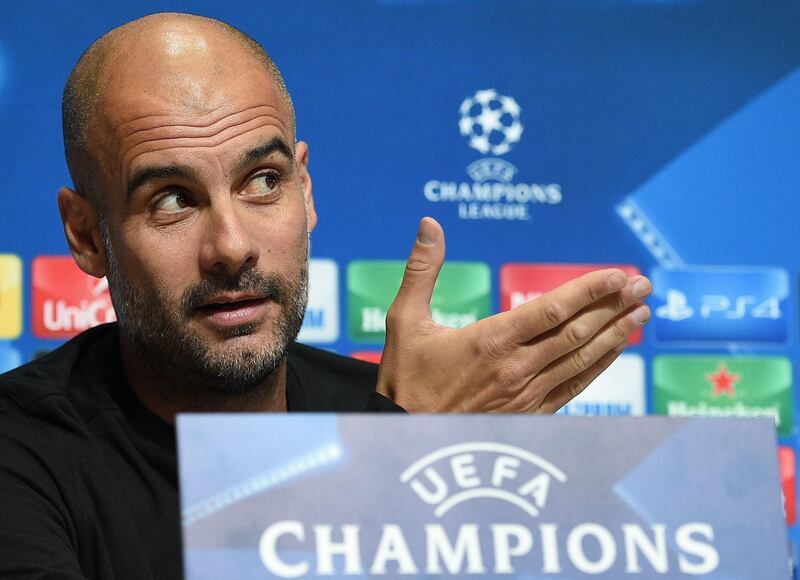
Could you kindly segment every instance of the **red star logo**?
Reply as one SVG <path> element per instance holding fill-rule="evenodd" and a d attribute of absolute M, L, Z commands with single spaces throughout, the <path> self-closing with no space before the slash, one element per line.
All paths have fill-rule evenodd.
<path fill-rule="evenodd" d="M 706 380 L 712 385 L 712 396 L 717 397 L 724 394 L 730 398 L 735 397 L 735 390 L 734 386 L 741 378 L 740 374 L 730 373 L 725 364 L 721 362 L 717 371 L 713 373 L 709 373 L 705 375 Z"/>

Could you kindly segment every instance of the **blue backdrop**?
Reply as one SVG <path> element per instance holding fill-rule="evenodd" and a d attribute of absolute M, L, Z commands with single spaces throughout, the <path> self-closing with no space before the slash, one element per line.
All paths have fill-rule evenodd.
<path fill-rule="evenodd" d="M 610 0 L 481 1 L 477 0 L 366 0 L 341 2 L 263 1 L 215 2 L 5 2 L 0 23 L 0 114 L 4 186 L 0 199 L 0 254 L 17 255 L 22 262 L 22 332 L 8 331 L 0 347 L 7 367 L 61 343 L 33 334 L 32 263 L 37 256 L 68 254 L 56 206 L 56 190 L 69 181 L 60 136 L 60 99 L 64 81 L 83 50 L 102 33 L 130 19 L 158 10 L 188 11 L 224 19 L 262 42 L 282 70 L 298 110 L 298 137 L 308 142 L 319 223 L 313 237 L 313 256 L 332 260 L 338 267 L 335 331 L 319 343 L 342 353 L 374 349 L 346 332 L 347 265 L 354 260 L 406 259 L 420 216 L 433 215 L 446 230 L 449 260 L 476 261 L 490 266 L 492 308 L 500 310 L 499 268 L 508 263 L 627 264 L 666 280 L 650 304 L 661 312 L 631 351 L 644 360 L 647 411 L 655 410 L 652 365 L 655 356 L 714 354 L 745 383 L 735 356 L 780 356 L 792 362 L 791 406 L 797 411 L 796 379 L 800 349 L 797 309 L 800 252 L 793 242 L 800 211 L 800 3 L 794 1 Z M 796 449 L 797 429 L 782 430 L 781 443 Z M 685 271 L 701 273 L 685 288 L 673 274 Z M 682 331 L 670 334 L 684 316 L 693 317 Z M 751 289 L 747 276 L 754 271 L 758 280 Z M 714 341 L 703 333 L 713 326 Z"/>

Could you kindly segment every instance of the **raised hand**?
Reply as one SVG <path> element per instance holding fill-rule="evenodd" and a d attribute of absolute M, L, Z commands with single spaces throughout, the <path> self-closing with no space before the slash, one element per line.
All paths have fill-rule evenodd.
<path fill-rule="evenodd" d="M 444 232 L 433 218 L 424 218 L 407 264 L 401 287 L 387 315 L 386 341 L 379 372 L 377 390 L 411 412 L 524 412 L 553 413 L 586 388 L 624 349 L 629 335 L 649 319 L 650 310 L 640 302 L 653 291 L 650 282 L 643 276 L 628 277 L 618 269 L 607 269 L 589 273 L 510 311 L 497 314 L 460 329 L 443 327 L 432 320 L 430 308 L 431 295 L 445 256 Z"/>

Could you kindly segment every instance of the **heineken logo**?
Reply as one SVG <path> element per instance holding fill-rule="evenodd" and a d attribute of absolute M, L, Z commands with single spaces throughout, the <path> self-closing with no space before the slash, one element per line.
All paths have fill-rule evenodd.
<path fill-rule="evenodd" d="M 735 395 L 735 384 L 741 379 L 740 375 L 729 372 L 724 362 L 721 362 L 718 369 L 713 373 L 706 373 L 706 379 L 712 386 L 712 397 L 717 397 L 725 395 L 732 399 Z"/>
<path fill-rule="evenodd" d="M 733 356 L 729 357 L 664 355 L 656 357 L 653 368 L 654 400 L 656 413 L 674 416 L 749 417 L 768 417 L 773 419 L 781 436 L 789 436 L 794 426 L 794 412 L 792 402 L 792 373 L 790 361 L 784 357 L 755 357 Z"/>
<path fill-rule="evenodd" d="M 517 507 L 532 517 L 537 517 L 546 504 L 552 481 L 563 483 L 568 479 L 563 472 L 547 460 L 526 450 L 513 446 L 490 442 L 474 442 L 448 446 L 426 455 L 407 468 L 400 476 L 400 481 L 409 485 L 410 489 L 425 503 L 434 506 L 435 517 L 441 517 L 460 504 L 470 501 L 485 499 L 501 500 Z"/>
<path fill-rule="evenodd" d="M 355 342 L 383 344 L 386 330 L 385 321 L 387 312 L 399 289 L 405 269 L 405 262 L 397 260 L 359 260 L 349 263 L 347 273 L 348 336 Z M 490 270 L 486 264 L 477 262 L 452 262 L 444 265 L 440 273 L 431 302 L 432 319 L 439 324 L 453 328 L 460 328 L 492 314 Z"/>

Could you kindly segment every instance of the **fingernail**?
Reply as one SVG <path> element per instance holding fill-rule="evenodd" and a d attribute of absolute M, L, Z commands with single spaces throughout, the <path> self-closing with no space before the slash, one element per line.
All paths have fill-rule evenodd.
<path fill-rule="evenodd" d="M 647 296 L 651 293 L 651 286 L 649 282 L 645 279 L 641 279 L 634 283 L 632 290 L 632 294 L 634 298 L 643 298 Z"/>
<path fill-rule="evenodd" d="M 608 286 L 611 291 L 615 291 L 623 288 L 627 281 L 627 277 L 620 272 L 614 272 L 608 276 L 607 282 Z"/>
<path fill-rule="evenodd" d="M 637 308 L 629 315 L 630 319 L 633 323 L 637 325 L 641 325 L 645 323 L 649 318 L 650 314 L 649 309 L 645 306 L 642 305 Z"/>
<path fill-rule="evenodd" d="M 435 230 L 432 224 L 424 219 L 420 221 L 417 239 L 421 244 L 428 245 L 432 245 L 435 240 Z"/>
<path fill-rule="evenodd" d="M 612 353 L 619 353 L 623 352 L 626 348 L 627 346 L 627 342 L 619 345 L 615 347 L 612 351 Z"/>

